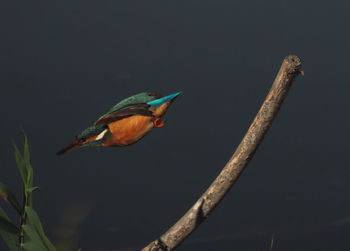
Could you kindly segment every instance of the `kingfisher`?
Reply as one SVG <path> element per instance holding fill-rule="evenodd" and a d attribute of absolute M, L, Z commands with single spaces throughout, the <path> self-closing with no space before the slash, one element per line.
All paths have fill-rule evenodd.
<path fill-rule="evenodd" d="M 57 155 L 61 155 L 69 151 L 79 148 L 89 146 L 127 146 L 137 142 L 155 127 L 156 128 L 160 128 L 164 126 L 166 122 L 163 117 L 171 104 L 182 92 L 178 92 L 170 95 L 164 96 L 158 94 L 143 92 L 124 99 L 112 107 L 107 113 L 103 115 L 91 126 L 82 131 L 70 145 L 57 152 Z"/>

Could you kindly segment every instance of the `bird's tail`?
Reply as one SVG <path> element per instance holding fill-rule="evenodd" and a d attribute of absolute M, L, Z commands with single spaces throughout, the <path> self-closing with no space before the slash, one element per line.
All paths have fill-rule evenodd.
<path fill-rule="evenodd" d="M 69 151 L 71 151 L 75 149 L 79 148 L 82 146 L 79 144 L 74 143 L 62 149 L 55 154 L 58 155 L 58 156 L 63 154 Z"/>

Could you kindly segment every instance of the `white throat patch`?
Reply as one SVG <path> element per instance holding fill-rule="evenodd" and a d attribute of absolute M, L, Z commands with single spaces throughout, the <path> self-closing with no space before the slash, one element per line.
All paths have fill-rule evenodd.
<path fill-rule="evenodd" d="M 95 139 L 96 140 L 102 139 L 105 134 L 106 134 L 107 130 L 107 129 L 103 130 Z"/>

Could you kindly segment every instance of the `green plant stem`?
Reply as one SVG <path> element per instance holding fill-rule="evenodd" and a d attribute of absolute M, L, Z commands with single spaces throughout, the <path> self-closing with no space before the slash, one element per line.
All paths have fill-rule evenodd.
<path fill-rule="evenodd" d="M 26 224 L 27 220 L 27 216 L 26 211 L 25 209 L 28 204 L 29 200 L 30 199 L 28 199 L 30 195 L 26 193 L 25 188 L 23 188 L 23 205 L 22 214 L 20 217 L 19 234 L 19 239 L 20 251 L 23 251 L 24 235 L 24 225 Z"/>

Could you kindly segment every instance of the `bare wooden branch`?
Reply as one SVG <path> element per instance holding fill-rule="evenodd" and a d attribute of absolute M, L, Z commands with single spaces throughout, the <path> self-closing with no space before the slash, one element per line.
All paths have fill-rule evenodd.
<path fill-rule="evenodd" d="M 215 180 L 206 191 L 193 206 L 189 209 L 185 215 L 157 240 L 152 242 L 141 251 L 154 251 L 173 250 L 203 222 L 219 203 L 237 180 L 247 164 L 253 156 L 256 150 L 270 126 L 280 107 L 294 79 L 300 73 L 304 74 L 301 70 L 301 61 L 296 55 L 290 55 L 285 58 L 269 92 L 260 109 L 241 142 L 229 161 Z"/>

